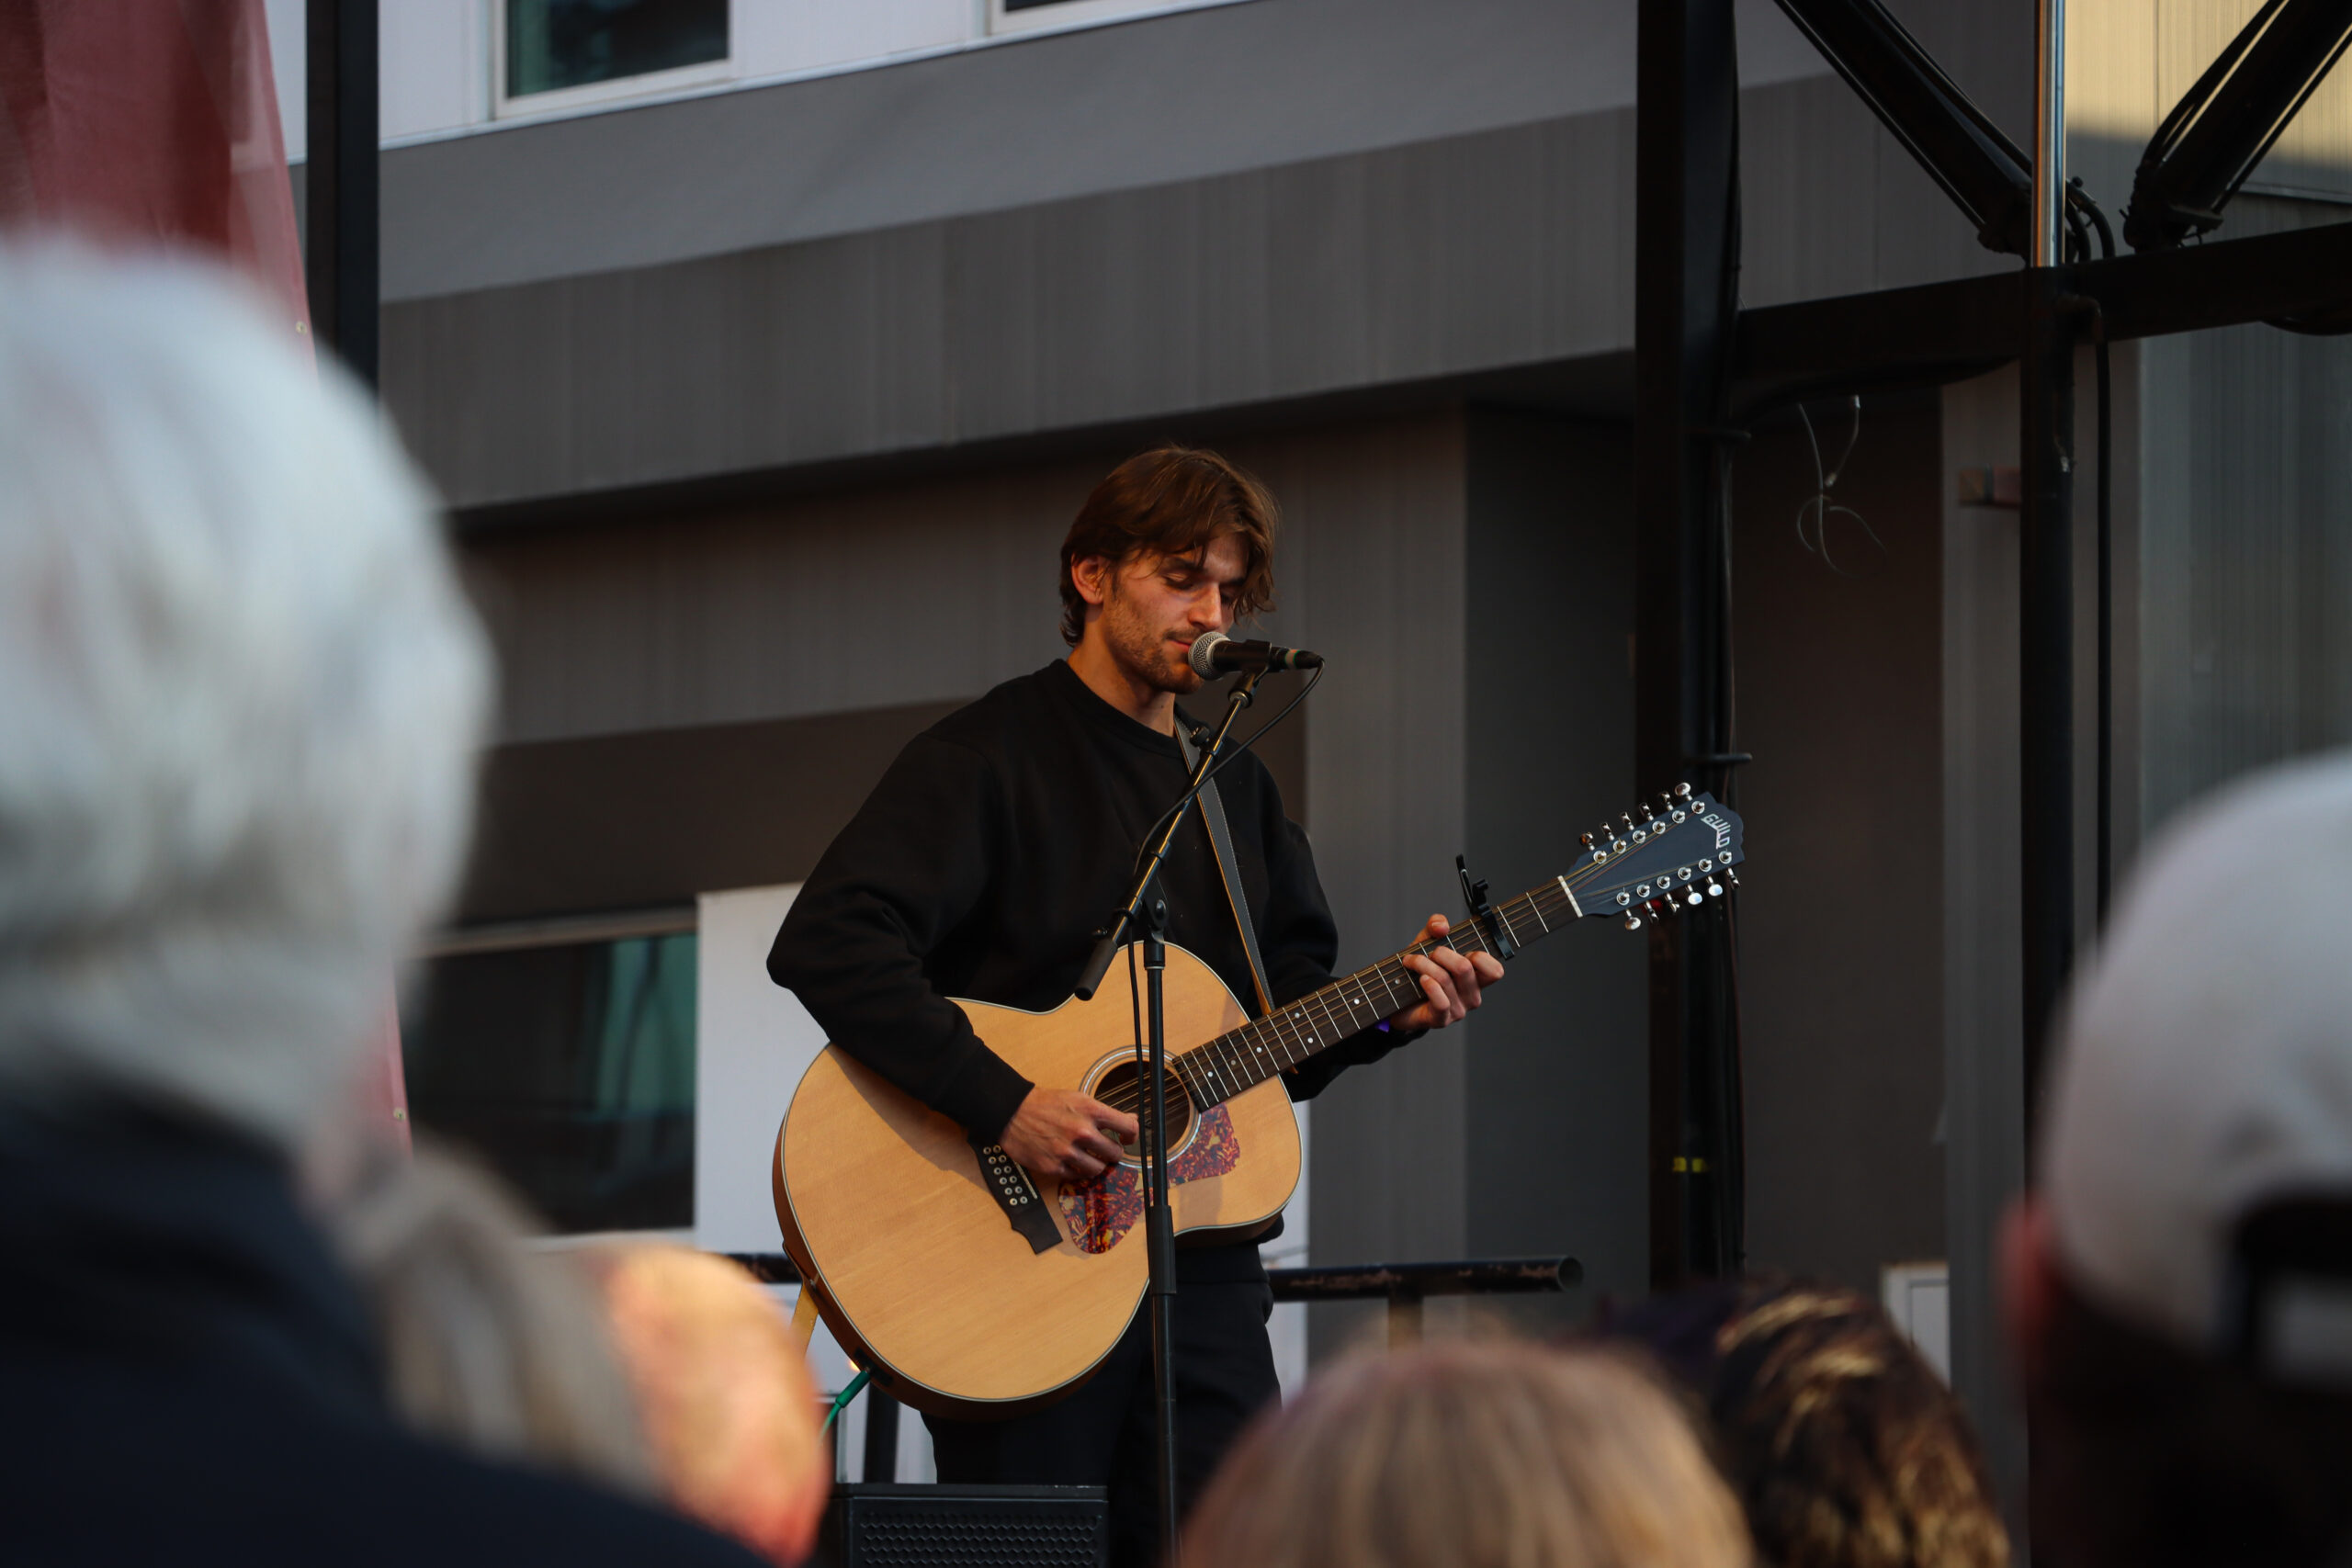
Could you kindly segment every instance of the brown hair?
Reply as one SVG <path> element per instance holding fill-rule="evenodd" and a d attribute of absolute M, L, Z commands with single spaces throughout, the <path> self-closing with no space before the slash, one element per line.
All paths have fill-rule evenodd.
<path fill-rule="evenodd" d="M 1974 1436 L 1960 1402 L 1878 1304 L 1847 1290 L 1802 1283 L 1752 1288 L 1714 1337 L 1718 1364 L 1709 1399 L 1716 1430 L 1763 1561 L 1787 1568 L 2007 1568 L 2010 1547 Z"/>
<path fill-rule="evenodd" d="M 1296 1401 L 1260 1417 L 1217 1472 L 1184 1535 L 1185 1568 L 1249 1564 L 1253 1568 L 1746 1568 L 1748 1548 L 1737 1508 L 1675 1404 L 1632 1361 L 1607 1348 L 1556 1350 L 1503 1340 L 1437 1343 L 1394 1354 L 1361 1353 L 1317 1378 Z"/>
<path fill-rule="evenodd" d="M 1118 569 L 1141 551 L 1163 558 L 1190 556 L 1225 534 L 1238 536 L 1244 548 L 1245 572 L 1236 613 L 1247 616 L 1273 607 L 1272 558 L 1279 516 L 1274 499 L 1257 479 L 1213 451 L 1168 445 L 1126 459 L 1096 485 L 1078 512 L 1060 552 L 1061 634 L 1073 648 L 1082 639 L 1086 606 L 1071 575 L 1077 562 L 1099 557 Z"/>

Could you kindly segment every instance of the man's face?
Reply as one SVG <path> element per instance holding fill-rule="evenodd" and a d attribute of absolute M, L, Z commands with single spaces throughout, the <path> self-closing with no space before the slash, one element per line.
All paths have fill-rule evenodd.
<path fill-rule="evenodd" d="M 1238 536 L 1223 534 L 1189 557 L 1139 554 L 1115 569 L 1099 561 L 1091 563 L 1095 592 L 1089 592 L 1085 576 L 1080 583 L 1091 604 L 1101 592 L 1101 612 L 1089 629 L 1102 636 L 1108 652 L 1130 676 L 1153 689 L 1182 694 L 1197 690 L 1204 682 L 1185 662 L 1193 641 L 1210 631 L 1229 631 L 1246 569 L 1246 554 Z"/>

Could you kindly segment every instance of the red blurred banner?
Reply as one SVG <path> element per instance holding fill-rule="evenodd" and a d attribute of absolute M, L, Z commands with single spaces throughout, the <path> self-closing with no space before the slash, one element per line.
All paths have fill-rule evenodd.
<path fill-rule="evenodd" d="M 285 154 L 263 0 L 0 0 L 0 225 L 66 227 L 105 243 L 194 245 L 219 253 L 262 287 L 309 351 L 311 345 L 301 251 Z M 361 1086 L 363 1114 L 406 1147 L 410 1138 L 398 1019 L 387 996 L 379 1048 Z"/>
<path fill-rule="evenodd" d="M 300 250 L 279 121 L 263 0 L 6 0 L 0 4 L 0 221 L 66 226 L 104 242 L 194 243 L 224 254 L 267 290 L 308 344 L 310 332 Z"/>

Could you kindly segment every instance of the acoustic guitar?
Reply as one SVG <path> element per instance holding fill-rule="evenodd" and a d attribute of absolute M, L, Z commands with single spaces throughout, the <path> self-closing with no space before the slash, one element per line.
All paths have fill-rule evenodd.
<path fill-rule="evenodd" d="M 799 1083 L 781 1129 L 771 1175 L 784 1243 L 837 1342 L 890 1393 L 922 1411 L 967 1418 L 1011 1416 L 1051 1402 L 1082 1383 L 1114 1346 L 1136 1310 L 1148 1280 L 1137 1152 L 1099 1178 L 1071 1184 L 1041 1179 L 891 1085 L 835 1045 L 828 1045 Z M 1254 1021 L 1204 962 L 1170 943 L 1165 975 L 1171 1215 L 1177 1233 L 1221 1229 L 1243 1237 L 1271 1222 L 1292 1194 L 1300 1173 L 1301 1140 L 1280 1072 L 1420 1000 L 1418 980 L 1394 954 Z M 1583 917 L 1612 915 L 1634 928 L 1721 895 L 1743 856 L 1740 818 L 1706 795 L 1680 793 L 1588 839 L 1577 868 L 1459 922 L 1444 941 L 1458 951 L 1504 956 Z M 1040 1012 L 959 1000 L 978 1036 L 1033 1084 L 1072 1086 L 1124 1111 L 1139 1103 L 1134 969 L 1117 961 L 1094 998 Z"/>

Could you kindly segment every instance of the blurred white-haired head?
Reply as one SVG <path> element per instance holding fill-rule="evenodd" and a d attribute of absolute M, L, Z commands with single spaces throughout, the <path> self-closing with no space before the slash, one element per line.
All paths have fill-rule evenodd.
<path fill-rule="evenodd" d="M 339 1099 L 379 1016 L 393 964 L 449 891 L 464 846 L 490 671 L 484 643 L 437 537 L 434 502 L 368 400 L 336 369 L 306 365 L 289 331 L 225 275 L 190 260 L 113 257 L 56 241 L 0 243 L 0 1100 L 41 1102 L 129 1099 L 215 1120 L 290 1146 Z"/>

